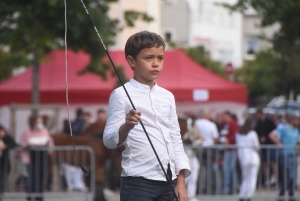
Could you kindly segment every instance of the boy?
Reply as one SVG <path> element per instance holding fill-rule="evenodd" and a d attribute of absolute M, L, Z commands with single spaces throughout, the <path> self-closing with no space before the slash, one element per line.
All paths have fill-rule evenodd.
<path fill-rule="evenodd" d="M 104 133 L 104 144 L 111 149 L 124 145 L 125 149 L 122 154 L 122 172 L 120 199 L 122 201 L 160 201 L 164 200 L 169 201 L 173 200 L 173 193 L 167 181 L 143 130 L 139 122 L 141 118 L 151 140 L 174 188 L 176 183 L 175 192 L 181 201 L 188 201 L 185 185 L 185 179 L 190 173 L 190 169 L 188 159 L 183 149 L 176 111 L 174 96 L 168 91 L 158 86 L 154 79 L 158 78 L 163 68 L 165 44 L 161 37 L 154 33 L 144 31 L 132 35 L 127 41 L 125 47 L 125 55 L 128 63 L 134 72 L 134 76 L 125 86 L 137 110 L 133 110 L 123 88 L 120 87 L 113 91 L 110 97 L 108 111 L 107 121 Z"/>

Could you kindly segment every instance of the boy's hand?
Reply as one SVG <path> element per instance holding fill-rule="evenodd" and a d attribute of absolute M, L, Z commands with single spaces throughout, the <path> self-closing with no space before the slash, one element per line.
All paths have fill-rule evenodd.
<path fill-rule="evenodd" d="M 139 120 L 140 120 L 141 113 L 136 111 L 137 110 L 131 109 L 126 115 L 125 123 L 120 126 L 119 133 L 119 141 L 117 145 L 118 146 L 120 146 L 124 141 L 127 137 L 131 129 L 133 129 L 135 125 L 137 125 Z"/>
<path fill-rule="evenodd" d="M 137 125 L 140 119 L 141 113 L 136 111 L 136 110 L 133 109 L 129 111 L 126 115 L 126 120 L 125 124 L 127 129 L 129 130 L 133 129 L 135 125 Z"/>
<path fill-rule="evenodd" d="M 187 201 L 189 200 L 188 197 L 186 189 L 185 180 L 184 171 L 183 173 L 182 169 L 177 177 L 177 181 L 175 189 L 175 192 L 180 201 Z M 176 201 L 176 198 L 174 198 L 174 201 Z"/>
<path fill-rule="evenodd" d="M 180 185 L 176 185 L 175 190 L 175 192 L 180 201 L 187 201 L 189 200 L 188 197 L 186 190 L 185 184 L 184 186 Z M 176 197 L 175 199 L 174 197 L 174 201 L 177 201 Z"/>

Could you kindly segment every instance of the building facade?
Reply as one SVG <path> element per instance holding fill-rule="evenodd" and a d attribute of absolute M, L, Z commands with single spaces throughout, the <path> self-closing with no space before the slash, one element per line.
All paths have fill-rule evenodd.
<path fill-rule="evenodd" d="M 238 0 L 118 0 L 118 2 L 110 4 L 109 17 L 113 19 L 118 19 L 120 23 L 120 27 L 124 27 L 117 35 L 115 41 L 115 45 L 109 49 L 119 49 L 123 50 L 127 39 L 131 35 L 139 31 L 146 30 L 158 33 L 170 44 L 174 44 L 180 47 L 193 47 L 202 45 L 210 55 L 211 59 L 219 61 L 223 63 L 224 67 L 230 63 L 232 64 L 233 68 L 237 68 L 241 66 L 245 60 L 250 60 L 255 58 L 254 54 L 263 49 L 270 48 L 271 44 L 267 40 L 263 40 L 261 36 L 268 38 L 272 38 L 274 33 L 280 28 L 277 24 L 263 29 L 259 26 L 261 19 L 260 15 L 253 9 L 249 9 L 243 13 L 229 11 L 228 9 L 221 5 L 222 3 L 235 4 Z M 146 13 L 155 19 L 149 23 L 140 20 L 136 21 L 135 26 L 131 28 L 125 26 L 124 19 L 124 11 L 133 10 Z"/>
<path fill-rule="evenodd" d="M 228 63 L 232 63 L 233 67 L 238 67 L 242 65 L 242 14 L 235 12 L 231 12 L 219 4 L 224 3 L 234 4 L 237 0 L 188 0 L 191 11 L 190 14 L 190 30 L 189 45 L 194 46 L 203 45 L 208 53 L 209 53 L 212 59 L 217 60 L 221 62 L 225 65 Z"/>
<path fill-rule="evenodd" d="M 161 3 L 161 11 L 160 9 L 161 15 L 161 34 L 165 41 L 173 43 L 179 46 L 188 46 L 190 29 L 190 8 L 188 2 L 185 0 L 162 0 Z"/>
<path fill-rule="evenodd" d="M 243 19 L 243 59 L 246 60 L 251 60 L 255 59 L 255 53 L 259 52 L 260 50 L 264 50 L 272 47 L 272 44 L 268 41 L 273 38 L 274 34 L 279 30 L 280 26 L 279 24 L 274 24 L 274 25 L 263 28 L 260 25 L 261 21 L 261 17 L 256 11 L 252 9 L 249 9 L 244 12 Z"/>
<path fill-rule="evenodd" d="M 123 50 L 126 42 L 129 37 L 133 34 L 140 31 L 146 30 L 158 33 L 160 34 L 161 32 L 160 2 L 160 0 L 118 0 L 117 2 L 111 3 L 110 8 L 108 14 L 111 19 L 115 19 L 119 20 L 119 24 L 120 28 L 121 28 L 116 37 L 114 46 L 110 47 L 110 49 L 115 50 Z M 146 13 L 154 19 L 152 22 L 146 22 L 141 20 L 137 20 L 134 27 L 126 27 L 124 19 L 124 15 L 125 11 L 129 11 L 131 10 Z"/>

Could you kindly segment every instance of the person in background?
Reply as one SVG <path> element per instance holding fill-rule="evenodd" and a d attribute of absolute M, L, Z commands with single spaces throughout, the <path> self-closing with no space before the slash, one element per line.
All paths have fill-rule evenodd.
<path fill-rule="evenodd" d="M 219 113 L 216 115 L 215 122 L 215 123 L 217 127 L 219 133 L 220 135 L 221 130 L 224 128 L 225 124 L 224 116 L 223 113 Z"/>
<path fill-rule="evenodd" d="M 236 178 L 236 150 L 232 148 L 228 148 L 224 150 L 224 154 L 223 175 L 223 181 L 222 194 L 235 194 L 237 189 L 236 186 L 237 179 Z M 227 112 L 224 113 L 224 117 L 226 122 L 226 126 L 225 127 L 227 130 L 225 138 L 222 142 L 225 145 L 234 145 L 236 141 L 236 135 L 238 131 L 238 126 L 235 120 L 233 120 L 231 113 L 227 111 Z"/>
<path fill-rule="evenodd" d="M 284 125 L 285 123 L 285 122 L 281 114 L 278 113 L 273 116 L 273 120 L 275 124 L 276 128 L 278 128 Z"/>
<path fill-rule="evenodd" d="M 238 147 L 238 157 L 240 164 L 242 172 L 242 184 L 240 190 L 239 197 L 240 197 L 239 201 L 249 201 L 253 195 L 255 191 L 258 172 L 260 164 L 260 160 L 258 152 L 259 148 L 259 142 L 257 134 L 254 130 L 254 122 L 250 119 L 246 119 L 244 125 L 240 128 L 239 132 L 236 137 L 236 143 Z"/>
<path fill-rule="evenodd" d="M 83 174 L 81 168 L 67 163 L 63 163 L 63 168 L 65 180 L 67 186 L 67 190 L 70 191 L 86 191 L 86 187 L 83 178 Z M 91 115 L 89 112 L 85 112 L 80 108 L 78 108 L 76 112 L 76 119 L 71 122 L 72 132 L 73 136 L 79 136 L 83 134 L 84 132 L 89 126 L 91 122 Z M 70 134 L 70 130 L 69 121 L 65 119 L 64 124 L 64 132 Z"/>
<path fill-rule="evenodd" d="M 262 167 L 262 172 L 264 180 L 264 184 L 267 186 L 275 184 L 277 181 L 277 179 L 275 175 L 276 171 L 276 150 L 274 149 L 262 149 L 261 155 Z M 276 127 L 273 121 L 268 118 L 267 117 L 260 108 L 256 113 L 257 123 L 255 127 L 255 130 L 258 135 L 260 143 L 264 145 L 274 145 L 274 143 L 269 137 L 269 135 Z M 272 174 L 269 181 L 269 176 L 268 172 L 269 166 L 271 163 L 271 172 Z"/>
<path fill-rule="evenodd" d="M 38 149 L 44 147 L 53 147 L 54 145 L 53 140 L 50 135 L 47 129 L 44 127 L 42 118 L 37 116 L 29 116 L 29 129 L 24 132 L 21 137 L 21 146 L 26 149 L 29 153 L 29 167 L 28 165 L 29 170 L 28 185 L 27 191 L 28 193 L 27 200 L 34 200 L 43 201 L 43 196 L 42 194 L 44 190 L 44 186 L 45 174 L 48 167 L 48 151 L 44 149 Z M 40 195 L 33 195 L 38 194 Z"/>
<path fill-rule="evenodd" d="M 89 126 L 91 124 L 91 120 L 92 116 L 90 112 L 84 112 L 83 115 L 83 120 L 86 122 L 85 127 L 85 128 Z"/>
<path fill-rule="evenodd" d="M 72 134 L 75 136 L 81 135 L 86 127 L 86 123 L 83 118 L 83 110 L 80 108 L 79 107 L 76 111 L 76 116 L 75 121 L 74 119 L 71 123 L 72 130 Z M 63 132 L 67 134 L 69 134 L 71 133 L 70 128 L 69 126 L 64 126 L 64 130 Z"/>
<path fill-rule="evenodd" d="M 184 150 L 187 155 L 189 159 L 189 163 L 191 168 L 191 175 L 185 179 L 188 196 L 190 201 L 197 201 L 196 196 L 197 184 L 199 173 L 200 168 L 200 164 L 197 156 L 196 155 L 194 150 L 193 150 L 191 145 L 197 146 L 201 144 L 203 140 L 203 138 L 198 129 L 195 123 L 194 117 L 179 117 L 178 119 L 180 128 L 180 132 L 182 137 L 182 141 L 184 146 Z"/>
<path fill-rule="evenodd" d="M 195 125 L 201 134 L 203 138 L 202 147 L 203 145 L 202 154 L 200 157 L 200 162 L 201 166 L 200 173 L 201 184 L 200 188 L 201 190 L 201 194 L 210 194 L 215 192 L 216 188 L 216 172 L 212 171 L 214 170 L 213 166 L 215 162 L 215 152 L 213 148 L 209 147 L 212 146 L 217 142 L 219 135 L 218 130 L 215 123 L 211 121 L 210 120 L 211 116 L 209 111 L 206 109 L 202 109 L 198 112 L 197 117 L 199 118 L 195 121 Z"/>
<path fill-rule="evenodd" d="M 231 116 L 234 121 L 238 124 L 238 122 L 237 115 L 232 113 L 231 112 Z"/>
<path fill-rule="evenodd" d="M 287 114 L 287 122 L 283 125 L 271 132 L 269 136 L 271 140 L 281 148 L 279 158 L 279 162 L 281 173 L 281 185 L 279 195 L 280 196 L 279 200 L 286 200 L 281 196 L 284 196 L 287 187 L 289 191 L 289 197 L 290 195 L 289 201 L 293 201 L 296 200 L 294 197 L 296 185 L 297 158 L 296 151 L 296 147 L 299 142 L 300 134 L 298 129 L 299 123 L 299 117 L 293 114 Z"/>
<path fill-rule="evenodd" d="M 17 146 L 16 142 L 15 141 L 11 136 L 7 135 L 7 133 L 3 126 L 1 124 L 0 126 L 0 201 L 2 200 L 3 193 L 5 192 L 5 186 L 7 186 L 7 178 L 9 174 L 10 170 L 9 151 L 11 149 Z"/>

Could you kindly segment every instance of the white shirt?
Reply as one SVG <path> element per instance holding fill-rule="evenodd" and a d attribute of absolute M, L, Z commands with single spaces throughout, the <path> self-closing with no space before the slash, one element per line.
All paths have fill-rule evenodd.
<path fill-rule="evenodd" d="M 190 175 L 190 168 L 188 159 L 184 151 L 180 133 L 174 97 L 172 93 L 162 88 L 155 84 L 151 91 L 149 86 L 140 83 L 132 78 L 125 86 L 136 108 L 141 114 L 141 119 L 161 161 L 166 171 L 169 163 L 170 163 L 173 179 L 178 175 L 180 170 L 185 169 L 185 176 Z M 147 138 L 140 124 L 138 124 L 130 131 L 128 136 L 122 144 L 126 146 L 122 154 L 122 166 L 123 170 L 121 176 L 132 176 L 143 177 L 147 179 L 165 181 L 166 179 Z M 107 121 L 104 132 L 104 142 L 105 146 L 111 149 L 116 148 L 119 141 L 119 129 L 121 125 L 125 123 L 125 117 L 132 107 L 126 94 L 122 86 L 112 92 L 109 101 Z"/>
<path fill-rule="evenodd" d="M 210 146 L 215 144 L 215 139 L 218 138 L 219 135 L 218 130 L 215 124 L 215 123 L 212 122 L 206 119 L 199 119 L 195 121 L 195 123 L 200 133 L 203 137 L 204 139 L 202 143 L 203 146 Z"/>
<path fill-rule="evenodd" d="M 236 136 L 236 143 L 238 147 L 238 157 L 242 165 L 243 164 L 251 164 L 255 165 L 259 164 L 259 157 L 258 152 L 260 145 L 258 139 L 257 133 L 254 131 L 250 131 L 248 134 L 244 135 L 242 135 L 238 133 Z"/>

